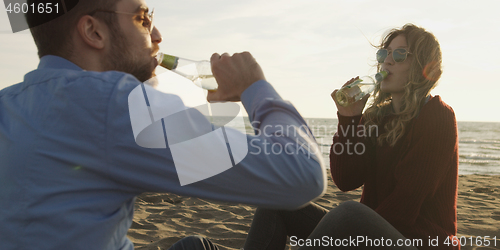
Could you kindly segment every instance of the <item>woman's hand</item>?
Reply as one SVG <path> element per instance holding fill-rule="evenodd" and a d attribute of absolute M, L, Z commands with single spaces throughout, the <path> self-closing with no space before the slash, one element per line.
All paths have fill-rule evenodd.
<path fill-rule="evenodd" d="M 336 97 L 336 92 L 340 90 L 339 89 L 335 89 L 331 94 L 331 96 L 335 103 L 337 107 L 337 109 L 340 115 L 345 116 L 354 116 L 361 115 L 363 110 L 370 95 L 370 94 L 367 95 L 360 100 L 347 106 L 348 107 L 341 106 L 337 101 L 335 95 Z M 353 78 L 347 82 L 341 87 L 343 87 L 359 79 L 359 76 L 355 78 Z"/>

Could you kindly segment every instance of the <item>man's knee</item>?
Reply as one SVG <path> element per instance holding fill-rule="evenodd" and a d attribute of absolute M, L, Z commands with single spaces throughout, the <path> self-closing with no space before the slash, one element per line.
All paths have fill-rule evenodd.
<path fill-rule="evenodd" d="M 260 207 L 256 209 L 254 216 L 254 218 L 257 218 L 263 220 L 270 220 L 274 221 L 277 217 L 279 217 L 283 210 L 275 210 L 273 209 L 261 208 Z"/>
<path fill-rule="evenodd" d="M 365 205 L 359 202 L 353 201 L 346 201 L 339 205 L 337 208 L 343 212 L 351 213 L 355 212 L 356 213 L 365 212 L 369 212 L 374 211 Z"/>
<path fill-rule="evenodd" d="M 182 239 L 177 242 L 171 247 L 170 246 L 169 250 L 215 250 L 219 249 L 210 241 L 202 236 L 195 235 L 193 236 L 189 236 Z"/>
<path fill-rule="evenodd" d="M 365 205 L 358 202 L 352 201 L 348 201 L 341 204 L 335 208 L 325 215 L 324 220 L 328 220 L 335 221 L 335 223 L 349 224 L 353 224 L 357 223 L 362 222 L 371 217 L 376 215 L 376 212 L 371 209 Z"/>

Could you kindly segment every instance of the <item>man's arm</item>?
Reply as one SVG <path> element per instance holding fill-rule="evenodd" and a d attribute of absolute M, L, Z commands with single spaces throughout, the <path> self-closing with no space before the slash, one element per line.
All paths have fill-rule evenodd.
<path fill-rule="evenodd" d="M 212 126 L 202 113 L 184 106 L 178 97 L 161 93 L 145 85 L 145 94 L 152 115 L 150 121 L 147 113 L 143 121 L 151 125 L 147 129 L 157 126 L 157 138 L 159 147 L 155 149 L 139 147 L 135 142 L 131 143 L 125 128 L 122 133 L 116 134 L 115 130 L 109 130 L 114 140 L 109 142 L 111 147 L 120 150 L 110 151 L 109 163 L 117 167 L 113 179 L 119 177 L 119 181 L 142 192 L 147 191 L 159 191 L 219 200 L 245 203 L 274 208 L 297 208 L 322 195 L 326 189 L 326 178 L 324 165 L 317 145 L 305 122 L 295 108 L 289 102 L 283 101 L 271 85 L 264 80 L 260 67 L 248 52 L 230 57 L 224 54 L 220 59 L 224 65 L 219 72 L 215 62 L 213 70 L 219 84 L 218 91 L 209 94 L 208 99 L 212 101 L 241 100 L 247 110 L 255 130 L 259 132 L 255 136 L 245 135 L 228 127 L 223 131 Z M 211 171 L 226 163 L 228 149 L 233 158 L 233 162 L 226 170 L 210 177 Z M 124 127 L 120 117 L 110 118 L 110 127 Z M 247 147 L 249 152 L 238 160 L 235 150 Z M 204 176 L 208 178 L 188 182 L 184 186 L 181 176 L 186 178 Z M 181 112 L 157 112 L 155 110 L 167 107 Z M 184 134 L 201 134 L 189 139 L 178 140 Z M 176 126 L 181 133 L 170 130 Z M 242 134 L 244 140 L 231 140 L 231 138 L 241 138 Z M 161 148 L 163 139 L 166 150 Z M 142 135 L 137 133 L 133 140 Z M 175 157 L 182 153 L 185 157 Z M 137 97 L 142 98 L 142 91 Z M 143 113 L 149 112 L 145 108 Z"/>

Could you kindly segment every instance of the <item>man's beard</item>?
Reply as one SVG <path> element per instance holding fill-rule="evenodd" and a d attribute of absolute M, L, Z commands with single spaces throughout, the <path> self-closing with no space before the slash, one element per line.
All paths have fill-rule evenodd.
<path fill-rule="evenodd" d="M 112 29 L 111 34 L 111 38 L 113 42 L 111 45 L 111 50 L 106 61 L 104 63 L 108 70 L 113 70 L 128 73 L 136 77 L 139 81 L 144 82 L 154 76 L 154 67 L 151 62 L 151 58 L 140 55 L 132 53 L 134 49 L 130 43 L 123 34 L 122 32 L 116 29 Z M 144 58 L 149 58 L 150 60 L 145 61 Z"/>

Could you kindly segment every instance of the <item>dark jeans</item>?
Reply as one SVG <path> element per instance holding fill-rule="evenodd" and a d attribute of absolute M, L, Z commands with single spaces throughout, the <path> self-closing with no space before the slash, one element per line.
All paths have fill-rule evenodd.
<path fill-rule="evenodd" d="M 220 249 L 216 246 L 209 240 L 203 237 L 199 236 L 190 236 L 182 239 L 177 242 L 168 249 L 169 250 L 217 250 Z"/>
<path fill-rule="evenodd" d="M 287 237 L 290 237 L 290 244 L 300 246 L 300 249 L 332 249 L 336 248 L 349 249 L 373 249 L 378 242 L 373 242 L 377 239 L 391 240 L 394 246 L 399 239 L 406 239 L 398 231 L 384 219 L 374 211 L 368 207 L 358 202 L 349 201 L 342 204 L 329 212 L 325 209 L 313 203 L 301 209 L 295 211 L 273 210 L 257 208 L 247 239 L 245 243 L 244 250 L 264 250 L 268 249 L 277 250 L 285 249 Z M 371 239 L 372 243 L 353 243 L 352 238 L 357 239 L 358 235 L 366 239 Z M 306 246 L 306 239 L 317 240 L 312 246 Z M 389 249 L 417 249 L 413 247 L 392 247 Z M 386 249 L 389 247 L 378 247 L 381 249 Z"/>

